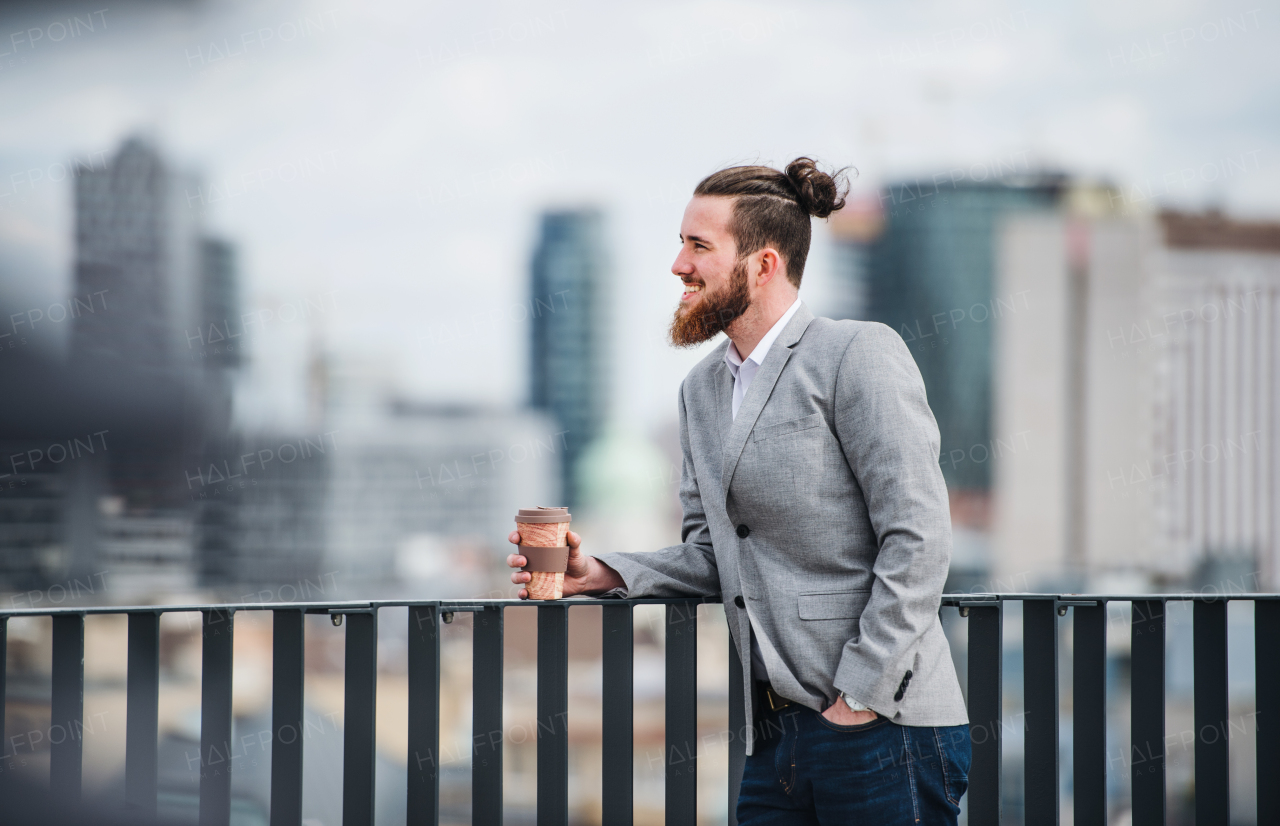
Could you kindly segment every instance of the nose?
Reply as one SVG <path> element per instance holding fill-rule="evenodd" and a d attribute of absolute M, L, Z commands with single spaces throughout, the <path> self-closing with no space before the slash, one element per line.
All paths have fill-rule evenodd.
<path fill-rule="evenodd" d="M 671 268 L 671 272 L 676 275 L 681 277 L 693 274 L 694 270 L 690 256 L 688 256 L 686 250 L 682 250 L 677 256 Z"/>

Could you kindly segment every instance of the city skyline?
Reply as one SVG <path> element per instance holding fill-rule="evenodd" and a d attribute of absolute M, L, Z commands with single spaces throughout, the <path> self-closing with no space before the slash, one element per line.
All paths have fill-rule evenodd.
<path fill-rule="evenodd" d="M 333 310 L 308 319 L 337 350 L 384 363 L 406 393 L 427 399 L 515 405 L 526 368 L 506 356 L 527 339 L 519 310 L 537 213 L 549 206 L 600 203 L 607 211 L 606 238 L 618 268 L 616 352 L 634 351 L 638 398 L 616 409 L 626 424 L 646 431 L 669 421 L 678 380 L 701 353 L 669 350 L 662 337 L 677 294 L 670 266 L 681 209 L 699 177 L 736 160 L 782 163 L 802 152 L 860 169 L 854 193 L 869 198 L 888 181 L 981 175 L 1003 163 L 1113 179 L 1128 206 L 1217 204 L 1246 215 L 1276 211 L 1272 117 L 1246 105 L 1267 95 L 1275 73 L 1239 71 L 1246 59 L 1272 60 L 1264 14 L 1195 3 L 1170 13 L 1155 9 L 1047 11 L 994 3 L 958 10 L 940 4 L 901 14 L 867 8 L 771 7 L 597 10 L 577 5 L 542 12 L 400 9 L 404 24 L 392 30 L 354 5 L 172 10 L 160 15 L 108 10 L 76 39 L 10 43 L 0 87 L 25 112 L 0 141 L 0 246 L 6 270 L 0 279 L 34 307 L 65 296 L 69 206 L 56 181 L 76 158 L 89 164 L 140 128 L 205 177 L 187 198 L 215 232 L 242 243 L 246 308 L 275 318 L 264 327 L 250 376 L 258 403 L 240 414 L 267 426 L 304 419 L 307 324 L 280 320 L 294 307 L 336 296 Z M 682 103 L 681 77 L 724 63 L 738 68 L 708 103 L 710 113 L 742 112 L 761 89 L 785 90 L 796 102 L 753 130 Z M 830 245 L 820 224 L 804 294 L 819 297 L 830 278 Z M 6 12 L 14 30 L 48 29 L 62 16 L 30 8 Z M 802 71 L 786 56 L 828 53 L 842 71 Z M 1212 109 L 1191 119 L 1180 104 L 1185 95 L 1222 86 L 1232 95 L 1199 95 Z M 374 72 L 386 93 L 358 96 Z M 71 75 L 94 79 L 51 95 Z M 757 52 L 779 57 L 756 67 Z M 594 100 L 592 118 L 576 103 Z"/>
<path fill-rule="evenodd" d="M 336 0 L 127 4 L 25 1 L 0 7 L 0 724 L 8 757 L 0 786 L 114 813 L 217 822 L 731 822 L 752 711 L 781 698 L 821 711 L 830 723 L 857 700 L 899 724 L 945 725 L 965 706 L 973 762 L 943 756 L 940 781 L 967 821 L 1280 822 L 1280 39 L 1270 9 L 1237 0 L 1026 5 L 1010 0 L 899 6 L 758 0 L 593 4 L 414 4 Z M 800 297 L 816 317 L 795 314 L 754 375 L 715 363 L 728 344 L 719 336 L 687 350 L 667 339 L 682 283 L 670 270 L 690 231 L 712 249 L 682 256 L 708 292 L 691 302 L 708 307 L 732 260 L 716 229 L 681 222 L 697 181 L 732 165 L 845 171 L 851 188 L 844 208 L 813 223 Z M 605 556 L 634 599 L 519 602 L 508 564 L 516 510 L 569 505 L 582 553 L 626 552 L 668 576 L 629 576 L 623 557 Z M 826 212 L 828 178 L 756 182 Z M 807 554 L 795 536 L 843 524 L 844 552 Z M 780 277 L 750 286 L 754 312 L 792 305 Z M 764 235 L 798 262 L 792 216 Z M 903 796 L 935 783 L 890 760 Z"/>

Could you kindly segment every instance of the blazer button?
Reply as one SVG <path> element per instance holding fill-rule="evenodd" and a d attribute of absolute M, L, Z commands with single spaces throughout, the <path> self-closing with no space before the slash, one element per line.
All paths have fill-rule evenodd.
<path fill-rule="evenodd" d="M 895 694 L 893 698 L 895 702 L 899 702 L 902 700 L 904 693 L 903 689 L 900 688 Z"/>
<path fill-rule="evenodd" d="M 749 536 L 750 532 L 750 528 L 746 524 L 741 524 L 737 526 L 736 533 L 741 538 L 745 538 Z"/>
<path fill-rule="evenodd" d="M 744 598 L 740 595 L 734 597 L 733 601 L 736 606 L 741 609 L 745 608 L 745 603 Z"/>

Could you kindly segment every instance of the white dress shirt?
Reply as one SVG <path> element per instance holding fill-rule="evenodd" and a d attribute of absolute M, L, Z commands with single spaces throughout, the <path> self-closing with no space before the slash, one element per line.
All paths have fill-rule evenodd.
<path fill-rule="evenodd" d="M 732 414 L 735 419 L 744 397 L 751 383 L 775 341 L 802 304 L 798 298 L 764 336 L 745 360 L 740 355 L 735 344 L 731 342 L 723 358 L 734 378 L 734 390 L 732 404 Z"/>
<path fill-rule="evenodd" d="M 764 336 L 745 360 L 740 355 L 735 344 L 731 342 L 725 353 L 724 360 L 734 378 L 734 387 L 732 399 L 732 414 L 735 419 L 751 383 L 775 341 L 802 304 L 798 298 Z M 773 647 L 767 638 L 757 630 L 748 604 L 746 610 L 752 626 L 751 645 L 752 672 L 755 679 L 761 681 L 769 680 L 762 649 L 767 647 L 772 653 Z"/>

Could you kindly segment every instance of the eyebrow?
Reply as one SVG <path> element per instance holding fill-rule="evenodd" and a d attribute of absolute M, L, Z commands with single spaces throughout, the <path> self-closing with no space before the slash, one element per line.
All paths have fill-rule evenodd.
<path fill-rule="evenodd" d="M 681 241 L 689 240 L 701 243 L 708 245 L 712 245 L 710 241 L 700 236 L 694 235 L 690 235 L 687 239 L 682 235 L 679 236 Z"/>

